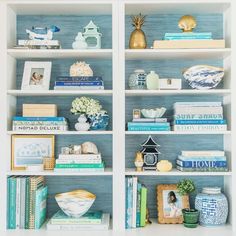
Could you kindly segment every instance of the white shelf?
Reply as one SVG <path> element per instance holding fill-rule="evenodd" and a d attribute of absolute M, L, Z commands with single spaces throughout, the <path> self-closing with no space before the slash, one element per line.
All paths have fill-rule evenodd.
<path fill-rule="evenodd" d="M 125 50 L 125 54 L 126 60 L 139 60 L 148 59 L 152 60 L 171 59 L 179 59 L 177 60 L 184 59 L 224 59 L 229 56 L 230 56 L 231 52 L 231 48 L 227 48 L 223 49 L 135 49 L 127 49 Z"/>
<path fill-rule="evenodd" d="M 183 172 L 176 170 L 178 169 L 173 169 L 172 171 L 168 172 L 149 171 L 145 171 L 139 172 L 135 171 L 135 169 L 133 168 L 127 168 L 125 174 L 126 175 L 144 176 L 230 176 L 233 174 L 230 172 Z"/>
<path fill-rule="evenodd" d="M 231 90 L 229 89 L 221 89 L 203 90 L 195 90 L 187 89 L 184 89 L 180 90 L 126 90 L 125 92 L 126 96 L 160 96 L 173 95 L 171 96 L 180 95 L 189 95 L 193 96 L 204 95 L 222 95 L 222 96 L 231 94 Z"/>
<path fill-rule="evenodd" d="M 56 90 L 40 91 L 36 91 L 28 90 L 30 91 L 18 90 L 8 90 L 7 93 L 8 95 L 17 96 L 64 96 L 83 95 L 92 95 L 107 96 L 111 96 L 113 92 L 112 90 Z"/>
<path fill-rule="evenodd" d="M 77 172 L 75 171 L 71 172 L 67 171 L 63 172 L 45 171 L 36 172 L 28 171 L 8 171 L 7 173 L 8 177 L 10 175 L 30 175 L 28 176 L 34 175 L 51 176 L 111 176 L 113 175 L 112 168 L 105 168 L 105 171 L 103 172 Z"/>
<path fill-rule="evenodd" d="M 112 135 L 113 133 L 113 131 L 55 131 L 57 132 L 51 131 L 31 132 L 13 131 L 8 131 L 7 134 L 10 135 L 16 134 L 33 135 L 54 134 L 52 135 Z"/>
<path fill-rule="evenodd" d="M 112 49 L 99 49 L 95 50 L 95 49 L 88 50 L 84 50 L 64 49 L 54 49 L 50 50 L 44 49 L 8 49 L 7 51 L 8 55 L 9 55 L 17 59 L 25 59 L 29 58 L 42 59 L 65 58 L 83 58 L 88 59 L 86 58 L 106 59 L 111 59 L 112 57 Z"/>
<path fill-rule="evenodd" d="M 126 131 L 125 133 L 128 135 L 147 134 L 165 135 L 199 135 L 203 134 L 210 135 L 230 135 L 231 133 L 231 131 L 200 131 L 191 132 L 183 131 Z"/>

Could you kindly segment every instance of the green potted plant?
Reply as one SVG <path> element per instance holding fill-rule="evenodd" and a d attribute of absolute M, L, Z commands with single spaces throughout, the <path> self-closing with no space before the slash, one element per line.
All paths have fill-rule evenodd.
<path fill-rule="evenodd" d="M 193 208 L 187 208 L 182 210 L 184 221 L 184 226 L 188 228 L 193 228 L 197 227 L 198 223 L 199 216 L 199 212 L 197 209 Z M 193 181 L 189 179 L 184 179 L 178 182 L 180 183 L 177 184 L 177 188 L 180 195 L 184 196 L 185 195 L 189 195 L 194 192 L 195 192 L 195 185 Z"/>

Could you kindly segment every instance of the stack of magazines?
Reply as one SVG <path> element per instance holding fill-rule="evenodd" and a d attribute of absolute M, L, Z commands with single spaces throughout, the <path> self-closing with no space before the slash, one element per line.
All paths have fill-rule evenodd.
<path fill-rule="evenodd" d="M 14 117 L 13 118 L 13 131 L 67 131 L 68 129 L 68 123 L 65 117 L 22 117 L 16 116 Z"/>
<path fill-rule="evenodd" d="M 54 85 L 54 90 L 104 90 L 104 83 L 102 77 L 94 76 L 80 76 L 76 77 L 66 76 L 60 76 L 62 77 L 57 77 L 57 78 Z"/>
<path fill-rule="evenodd" d="M 78 218 L 74 218 L 66 215 L 62 210 L 59 210 L 58 212 L 54 214 L 47 224 L 47 230 L 74 230 L 78 231 L 87 230 L 108 230 L 109 228 L 110 214 L 107 214 L 100 211 L 90 212 L 89 212 L 82 216 Z"/>

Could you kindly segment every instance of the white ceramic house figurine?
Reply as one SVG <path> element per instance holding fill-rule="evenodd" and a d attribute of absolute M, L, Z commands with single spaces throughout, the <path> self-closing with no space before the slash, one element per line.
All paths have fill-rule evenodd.
<path fill-rule="evenodd" d="M 102 34 L 99 31 L 99 27 L 98 27 L 94 24 L 92 20 L 91 20 L 88 25 L 84 27 L 84 31 L 83 36 L 85 39 L 88 45 L 87 49 L 101 49 L 101 38 Z M 95 40 L 96 43 L 94 43 L 94 38 Z"/>
<path fill-rule="evenodd" d="M 72 48 L 75 49 L 85 49 L 89 46 L 88 45 L 84 37 L 82 36 L 84 35 L 80 32 L 79 31 L 75 39 L 75 40 L 72 45 Z"/>

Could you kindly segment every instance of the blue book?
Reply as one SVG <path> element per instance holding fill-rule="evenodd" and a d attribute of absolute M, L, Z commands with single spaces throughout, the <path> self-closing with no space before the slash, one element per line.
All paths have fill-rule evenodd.
<path fill-rule="evenodd" d="M 141 227 L 140 223 L 140 219 L 141 213 L 140 215 L 141 209 L 141 192 L 142 184 L 138 182 L 137 191 L 137 200 L 136 215 L 136 227 Z"/>
<path fill-rule="evenodd" d="M 181 125 L 192 124 L 197 124 L 195 125 L 199 124 L 201 125 L 204 124 L 226 124 L 226 120 L 203 120 L 205 119 L 201 120 L 200 119 L 198 120 L 176 120 L 175 119 L 174 124 L 180 125 L 183 124 Z"/>
<path fill-rule="evenodd" d="M 222 120 L 223 118 L 223 114 L 177 114 L 179 115 L 174 115 L 174 119 L 177 120 Z"/>
<path fill-rule="evenodd" d="M 13 121 L 66 121 L 66 118 L 62 117 L 27 117 L 15 116 L 14 118 L 13 116 Z"/>
<path fill-rule="evenodd" d="M 16 184 L 17 186 L 16 181 L 17 181 L 16 176 L 15 178 L 14 176 L 10 178 L 10 190 L 9 195 L 10 193 L 9 200 L 9 229 L 16 229 Z"/>
<path fill-rule="evenodd" d="M 64 82 L 67 81 L 65 82 L 69 81 L 67 82 L 77 81 L 82 82 L 80 81 L 86 82 L 84 81 L 88 82 L 101 81 L 101 82 L 103 81 L 102 77 L 98 76 L 60 76 L 56 78 L 56 81 L 60 81 Z"/>
<path fill-rule="evenodd" d="M 128 127 L 169 127 L 170 125 L 170 123 L 168 122 L 155 122 L 151 123 L 145 122 L 146 123 L 142 122 L 128 122 Z"/>
<path fill-rule="evenodd" d="M 97 81 L 93 81 L 95 82 L 55 82 L 55 86 L 102 86 L 104 85 L 103 82 Z"/>
<path fill-rule="evenodd" d="M 132 210 L 133 198 L 133 182 L 132 177 L 128 177 L 128 187 L 127 202 L 128 200 L 127 205 L 127 226 L 128 228 L 132 228 L 132 216 L 133 208 Z"/>
<path fill-rule="evenodd" d="M 175 37 L 177 36 L 168 36 L 163 38 L 165 39 L 163 40 L 212 40 L 212 38 L 207 36 L 187 36 L 189 37 L 183 36 L 182 37 L 180 36 Z"/>
<path fill-rule="evenodd" d="M 203 33 L 199 32 L 200 33 L 196 32 L 195 33 L 191 32 L 193 33 L 187 32 L 189 33 L 165 33 L 165 37 L 208 37 L 212 38 L 212 33 L 210 32 L 201 32 Z"/>
<path fill-rule="evenodd" d="M 128 127 L 128 131 L 170 131 L 170 127 L 146 127 L 142 126 L 144 127 Z"/>
<path fill-rule="evenodd" d="M 198 160 L 194 161 L 195 160 L 191 161 L 182 161 L 177 159 L 176 164 L 184 168 L 214 168 L 227 167 L 227 161 L 196 161 Z"/>

